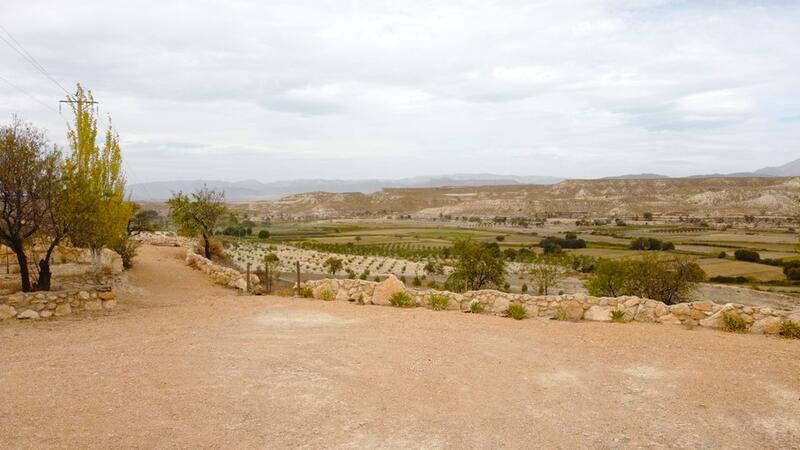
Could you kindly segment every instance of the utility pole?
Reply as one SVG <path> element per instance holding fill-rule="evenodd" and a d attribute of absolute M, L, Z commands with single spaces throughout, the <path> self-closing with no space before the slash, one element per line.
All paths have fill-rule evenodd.
<path fill-rule="evenodd" d="M 301 284 L 300 268 L 300 264 L 299 260 L 295 262 L 296 268 L 296 297 L 300 297 L 301 290 L 300 282 Z"/>
<path fill-rule="evenodd" d="M 87 104 L 94 105 L 99 104 L 99 102 L 94 100 L 74 100 L 69 99 L 65 100 L 60 100 L 59 103 L 59 113 L 61 113 L 61 105 L 66 103 L 67 104 Z"/>

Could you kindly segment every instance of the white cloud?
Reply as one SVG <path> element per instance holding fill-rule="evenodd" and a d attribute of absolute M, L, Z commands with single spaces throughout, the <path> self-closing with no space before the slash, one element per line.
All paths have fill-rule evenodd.
<path fill-rule="evenodd" d="M 139 180 L 205 176 L 217 178 L 380 177 L 451 172 L 497 172 L 587 177 L 632 172 L 690 173 L 747 170 L 796 158 L 800 133 L 795 118 L 800 116 L 800 88 L 795 80 L 800 67 L 800 56 L 791 45 L 800 39 L 800 5 L 786 1 L 676 2 L 650 0 L 478 1 L 409 2 L 273 1 L 105 1 L 5 0 L 0 7 L 0 22 L 66 86 L 79 81 L 93 89 L 104 111 L 111 112 L 127 146 L 128 162 Z M 55 108 L 63 94 L 8 48 L 0 44 L 0 74 Z M 0 117 L 16 112 L 48 129 L 53 140 L 64 143 L 62 117 L 0 82 Z"/>

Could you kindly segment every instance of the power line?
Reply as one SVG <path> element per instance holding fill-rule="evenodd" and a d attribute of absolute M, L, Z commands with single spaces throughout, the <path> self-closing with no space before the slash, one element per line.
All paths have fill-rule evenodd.
<path fill-rule="evenodd" d="M 48 109 L 58 114 L 63 118 L 63 115 L 59 111 L 40 100 L 25 90 L 17 86 L 5 78 L 0 75 L 0 79 L 6 83 L 13 88 L 24 94 L 30 98 L 43 106 Z"/>
<path fill-rule="evenodd" d="M 5 27 L 0 24 L 0 28 L 11 40 L 14 44 L 0 34 L 0 40 L 2 40 L 10 47 L 14 50 L 43 75 L 55 84 L 59 88 L 68 95 L 71 95 L 35 58 L 22 46 Z"/>

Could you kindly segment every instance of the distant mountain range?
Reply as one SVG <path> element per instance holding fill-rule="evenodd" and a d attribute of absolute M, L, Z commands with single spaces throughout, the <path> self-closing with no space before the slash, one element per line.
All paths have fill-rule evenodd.
<path fill-rule="evenodd" d="M 265 183 L 255 180 L 232 182 L 216 180 L 192 180 L 153 182 L 133 184 L 128 187 L 129 193 L 135 201 L 161 201 L 169 198 L 173 193 L 181 191 L 188 192 L 206 186 L 213 189 L 226 191 L 226 199 L 232 201 L 263 200 L 275 199 L 294 194 L 321 191 L 335 193 L 355 192 L 372 193 L 385 188 L 423 188 L 453 186 L 534 185 L 548 185 L 562 182 L 562 178 L 547 176 L 520 176 L 489 174 L 451 174 L 447 175 L 423 176 L 399 179 L 336 180 L 324 179 L 305 179 L 281 181 Z M 686 178 L 757 177 L 800 176 L 800 159 L 781 166 L 764 168 L 751 172 L 720 174 L 696 175 Z M 672 177 L 659 174 L 642 173 L 602 178 L 608 180 L 665 179 Z"/>
<path fill-rule="evenodd" d="M 543 184 L 554 184 L 563 180 L 559 178 L 544 176 L 516 176 L 485 174 L 453 174 L 449 175 L 425 176 L 390 180 L 384 179 L 351 180 L 305 179 L 281 181 L 265 183 L 255 180 L 232 182 L 216 180 L 190 180 L 153 182 L 133 184 L 128 187 L 129 193 L 135 201 L 156 201 L 168 199 L 177 191 L 189 192 L 204 186 L 214 189 L 225 191 L 227 200 L 277 199 L 287 195 L 320 191 L 335 193 L 355 192 L 372 193 L 385 188 L 416 188 L 451 186 L 475 186 Z"/>

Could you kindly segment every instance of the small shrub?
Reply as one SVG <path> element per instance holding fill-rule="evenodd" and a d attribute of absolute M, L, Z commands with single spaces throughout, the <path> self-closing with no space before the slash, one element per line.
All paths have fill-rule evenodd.
<path fill-rule="evenodd" d="M 359 294 L 359 296 L 357 300 L 357 304 L 360 305 L 365 305 L 365 302 L 363 294 Z"/>
<path fill-rule="evenodd" d="M 613 322 L 622 323 L 625 321 L 625 315 L 624 311 L 620 310 L 613 310 L 611 313 L 611 319 Z"/>
<path fill-rule="evenodd" d="M 521 288 L 521 293 L 524 294 L 528 292 L 528 286 L 527 284 L 523 284 Z"/>
<path fill-rule="evenodd" d="M 735 250 L 734 258 L 739 261 L 754 262 L 758 262 L 760 259 L 760 255 L 757 251 L 743 249 Z"/>
<path fill-rule="evenodd" d="M 479 314 L 483 312 L 484 310 L 484 306 L 479 302 L 474 302 L 470 304 L 470 312 L 475 314 Z"/>
<path fill-rule="evenodd" d="M 430 309 L 438 311 L 441 310 L 445 310 L 449 307 L 450 303 L 450 299 L 447 295 L 439 294 L 431 294 L 428 300 L 428 305 Z"/>
<path fill-rule="evenodd" d="M 311 287 L 305 286 L 307 287 L 301 287 L 300 292 L 301 297 L 306 298 L 313 298 L 313 291 Z"/>
<path fill-rule="evenodd" d="M 390 302 L 391 306 L 405 308 L 412 307 L 414 306 L 413 301 L 409 295 L 405 292 L 401 291 L 393 294 L 390 298 Z"/>
<path fill-rule="evenodd" d="M 792 321 L 786 320 L 781 325 L 779 331 L 779 335 L 785 337 L 785 338 L 800 339 L 800 324 L 796 323 Z"/>
<path fill-rule="evenodd" d="M 379 276 L 375 276 L 374 279 L 375 282 L 380 282 L 381 280 Z"/>
<path fill-rule="evenodd" d="M 567 321 L 568 317 L 565 309 L 561 307 L 560 307 L 556 310 L 556 314 L 554 318 L 554 319 L 560 321 Z"/>
<path fill-rule="evenodd" d="M 743 318 L 739 314 L 734 312 L 730 313 L 727 312 L 722 314 L 723 326 L 723 330 L 729 332 L 736 332 L 741 333 L 746 331 L 747 326 Z"/>
<path fill-rule="evenodd" d="M 725 251 L 721 251 L 718 255 L 717 257 L 720 259 L 726 259 L 727 257 L 727 253 Z"/>
<path fill-rule="evenodd" d="M 319 294 L 320 298 L 321 299 L 325 301 L 331 301 L 334 299 L 334 295 L 332 291 L 330 289 L 324 288 L 326 289 L 321 290 Z"/>
<path fill-rule="evenodd" d="M 433 289 L 437 289 L 438 287 L 438 285 L 435 280 L 430 280 L 427 285 L 428 288 Z"/>
<path fill-rule="evenodd" d="M 565 293 L 566 292 L 562 289 L 558 291 L 558 295 L 561 296 L 563 296 Z"/>
<path fill-rule="evenodd" d="M 521 320 L 527 317 L 527 310 L 523 305 L 519 304 L 511 304 L 506 311 L 506 316 L 510 317 L 516 320 Z"/>
<path fill-rule="evenodd" d="M 419 276 L 415 276 L 412 281 L 412 285 L 416 287 L 420 287 L 422 285 L 422 281 Z"/>

